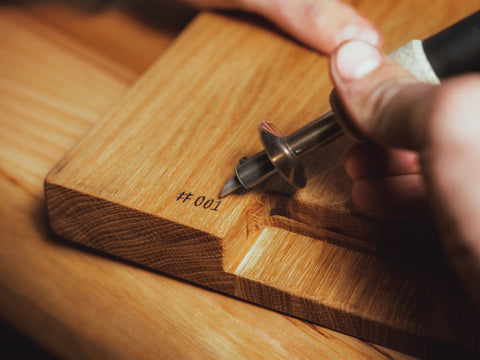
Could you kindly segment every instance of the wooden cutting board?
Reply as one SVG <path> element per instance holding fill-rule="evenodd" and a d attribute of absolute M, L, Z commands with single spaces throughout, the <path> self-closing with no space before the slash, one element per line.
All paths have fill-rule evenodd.
<path fill-rule="evenodd" d="M 288 133 L 311 121 L 328 110 L 329 79 L 327 59 L 283 36 L 258 20 L 205 13 L 197 18 L 158 62 L 139 80 L 126 97 L 55 166 L 45 180 L 46 203 L 51 224 L 55 233 L 67 239 L 118 257 L 248 301 L 390 347 L 418 355 L 437 349 L 439 355 L 464 349 L 479 352 L 480 322 L 477 314 L 445 263 L 437 237 L 428 225 L 381 221 L 359 213 L 350 200 L 350 181 L 343 170 L 342 157 L 348 143 L 343 137 L 306 158 L 309 184 L 293 196 L 281 195 L 286 185 L 276 178 L 252 192 L 219 199 L 218 194 L 240 157 L 253 155 L 262 148 L 255 129 L 260 121 L 269 120 Z M 435 31 L 470 13 L 462 7 L 455 18 L 442 17 Z M 402 37 L 428 34 L 397 34 L 398 45 L 407 40 Z"/>

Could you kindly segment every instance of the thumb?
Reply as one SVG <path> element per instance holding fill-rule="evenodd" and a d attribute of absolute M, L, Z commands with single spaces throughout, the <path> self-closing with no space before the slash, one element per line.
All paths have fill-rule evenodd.
<path fill-rule="evenodd" d="M 399 147 L 414 150 L 420 150 L 425 145 L 427 125 L 425 119 L 430 111 L 436 87 L 418 82 L 412 74 L 405 70 L 382 51 L 365 42 L 359 41 L 351 41 L 343 44 L 333 52 L 330 66 L 331 76 L 336 88 L 337 94 L 351 122 L 367 137 L 387 146 Z"/>

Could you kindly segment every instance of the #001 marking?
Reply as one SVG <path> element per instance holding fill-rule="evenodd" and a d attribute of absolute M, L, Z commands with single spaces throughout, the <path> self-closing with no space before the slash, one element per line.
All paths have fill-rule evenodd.
<path fill-rule="evenodd" d="M 207 199 L 206 196 L 201 195 L 194 198 L 194 194 L 191 192 L 182 191 L 181 193 L 177 193 L 175 197 L 176 201 L 182 201 L 182 203 L 186 203 L 188 201 L 193 204 L 193 206 L 202 208 L 206 210 L 217 211 L 221 203 L 221 200 L 216 200 L 212 198 Z"/>

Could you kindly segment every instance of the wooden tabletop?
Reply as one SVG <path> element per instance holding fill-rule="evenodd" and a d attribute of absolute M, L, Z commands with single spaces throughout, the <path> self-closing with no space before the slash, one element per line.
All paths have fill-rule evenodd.
<path fill-rule="evenodd" d="M 49 229 L 44 206 L 43 181 L 47 173 L 69 148 L 122 97 L 130 86 L 167 47 L 195 14 L 190 10 L 165 4 L 154 10 L 108 8 L 101 11 L 43 4 L 34 6 L 1 6 L 0 12 L 0 183 L 2 198 L 0 205 L 0 317 L 46 349 L 62 358 L 142 358 L 163 359 L 254 358 L 389 359 L 406 359 L 410 356 L 250 304 L 156 273 L 102 256 L 55 239 Z"/>

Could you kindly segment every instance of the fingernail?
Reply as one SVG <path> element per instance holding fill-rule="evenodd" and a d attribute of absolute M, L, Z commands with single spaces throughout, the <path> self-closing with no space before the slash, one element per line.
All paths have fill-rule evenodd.
<path fill-rule="evenodd" d="M 354 24 L 349 24 L 341 31 L 337 37 L 337 44 L 341 44 L 343 42 L 350 40 L 361 40 L 369 43 L 375 46 L 380 45 L 380 36 L 378 32 L 373 29 L 364 27 L 360 27 Z"/>
<path fill-rule="evenodd" d="M 361 78 L 374 70 L 380 65 L 382 59 L 381 55 L 377 49 L 371 45 L 365 42 L 356 40 L 345 43 L 337 51 L 335 62 L 337 72 L 343 79 L 348 80 Z"/>

